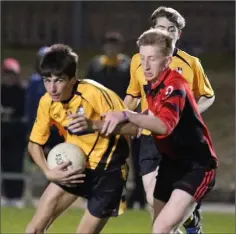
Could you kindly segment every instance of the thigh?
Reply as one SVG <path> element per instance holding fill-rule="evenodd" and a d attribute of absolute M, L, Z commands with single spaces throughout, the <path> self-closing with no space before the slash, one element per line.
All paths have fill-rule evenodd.
<path fill-rule="evenodd" d="M 166 203 L 169 199 L 173 190 L 173 186 L 175 182 L 182 178 L 182 171 L 180 174 L 175 168 L 173 164 L 163 157 L 160 163 L 160 164 L 156 179 L 156 184 L 154 190 L 154 198 L 158 200 L 162 201 Z"/>
<path fill-rule="evenodd" d="M 205 196 L 209 191 L 211 191 L 215 184 L 215 169 L 207 169 L 203 167 L 198 165 L 194 165 L 189 171 L 185 172 L 184 176 L 179 180 L 174 183 L 173 188 L 174 189 L 179 189 L 184 191 L 188 193 L 193 197 L 196 202 L 200 202 Z"/>
<path fill-rule="evenodd" d="M 141 135 L 140 144 L 139 161 L 140 175 L 142 176 L 150 173 L 156 170 L 156 169 L 160 162 L 161 157 L 160 153 L 159 153 L 153 138 L 151 135 Z"/>
<path fill-rule="evenodd" d="M 122 167 L 111 171 L 106 171 L 100 174 L 95 171 L 93 172 L 96 179 L 92 180 L 97 183 L 93 184 L 90 198 L 88 200 L 88 209 L 91 215 L 98 218 L 107 218 L 113 216 L 117 216 L 123 214 L 126 208 L 126 201 L 124 192 L 125 188 L 125 184 L 127 179 L 128 168 L 127 165 L 123 165 Z"/>

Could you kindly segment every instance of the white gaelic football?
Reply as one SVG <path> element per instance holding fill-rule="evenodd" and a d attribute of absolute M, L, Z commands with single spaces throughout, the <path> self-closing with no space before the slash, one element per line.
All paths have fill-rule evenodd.
<path fill-rule="evenodd" d="M 86 163 L 86 158 L 84 153 L 80 148 L 73 144 L 67 143 L 64 142 L 64 143 L 59 144 L 52 148 L 48 155 L 47 161 L 49 169 L 52 169 L 66 161 L 70 161 L 72 163 L 67 167 L 69 170 L 78 169 L 85 169 Z"/>

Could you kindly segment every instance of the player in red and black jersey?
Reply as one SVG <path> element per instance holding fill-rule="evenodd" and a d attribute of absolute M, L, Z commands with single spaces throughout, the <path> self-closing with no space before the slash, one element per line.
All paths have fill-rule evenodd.
<path fill-rule="evenodd" d="M 103 126 L 102 133 L 110 134 L 117 129 L 116 127 L 123 122 L 128 121 L 141 128 L 146 129 L 151 131 L 159 151 L 163 156 L 161 160 L 154 193 L 154 212 L 153 233 L 173 233 L 189 216 L 196 206 L 202 199 L 213 187 L 215 183 L 215 171 L 217 167 L 217 160 L 208 130 L 200 114 L 195 100 L 192 93 L 189 88 L 187 83 L 179 73 L 169 68 L 174 48 L 172 38 L 162 31 L 151 29 L 141 35 L 138 41 L 140 56 L 145 78 L 148 82 L 147 96 L 148 104 L 148 110 L 141 114 L 129 111 L 107 113 L 105 119 Z"/>

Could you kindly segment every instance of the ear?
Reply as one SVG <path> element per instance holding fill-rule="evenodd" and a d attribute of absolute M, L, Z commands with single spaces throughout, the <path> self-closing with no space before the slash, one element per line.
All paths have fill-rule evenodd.
<path fill-rule="evenodd" d="M 180 29 L 178 35 L 178 41 L 182 35 L 182 31 Z"/>
<path fill-rule="evenodd" d="M 71 81 L 72 84 L 74 85 L 76 83 L 77 79 L 76 78 L 72 78 Z"/>
<path fill-rule="evenodd" d="M 168 56 L 166 59 L 166 67 L 170 67 L 169 66 L 172 61 L 172 56 Z"/>

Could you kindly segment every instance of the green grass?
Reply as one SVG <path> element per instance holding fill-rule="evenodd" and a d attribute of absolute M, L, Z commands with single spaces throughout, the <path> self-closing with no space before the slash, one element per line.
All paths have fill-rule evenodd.
<path fill-rule="evenodd" d="M 129 210 L 123 215 L 118 218 L 112 218 L 104 229 L 102 233 L 151 233 L 151 225 L 150 218 L 148 213 L 144 211 Z M 23 210 L 12 208 L 2 208 L 1 219 L 1 233 L 23 233 L 28 221 L 29 221 L 34 212 L 34 209 L 28 208 Z M 204 229 L 204 233 L 235 233 L 234 224 L 234 214 L 208 213 L 203 213 L 203 219 L 202 221 Z M 73 233 L 76 229 L 76 227 L 79 222 L 83 211 L 79 210 L 72 209 L 63 214 L 51 227 L 48 232 L 51 233 Z"/>

